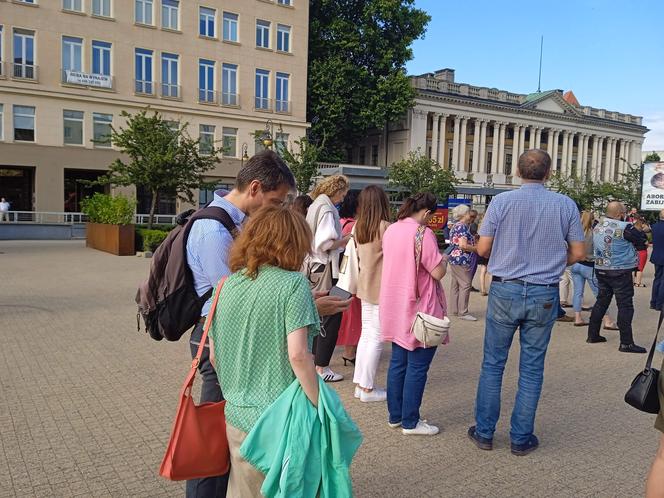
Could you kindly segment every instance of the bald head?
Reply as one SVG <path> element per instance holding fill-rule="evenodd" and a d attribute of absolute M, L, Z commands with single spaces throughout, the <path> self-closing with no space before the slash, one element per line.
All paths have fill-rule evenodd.
<path fill-rule="evenodd" d="M 620 202 L 616 201 L 612 201 L 607 205 L 606 212 L 607 216 L 614 219 L 619 219 L 623 217 L 626 213 L 626 209 L 624 205 Z"/>
<path fill-rule="evenodd" d="M 526 151 L 519 157 L 518 164 L 518 171 L 521 178 L 525 180 L 538 181 L 545 181 L 550 170 L 551 166 L 551 159 L 548 153 L 539 149 L 533 149 Z"/>

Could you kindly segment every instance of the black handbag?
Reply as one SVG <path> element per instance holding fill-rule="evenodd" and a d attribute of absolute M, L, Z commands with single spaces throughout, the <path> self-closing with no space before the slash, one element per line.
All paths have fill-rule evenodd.
<path fill-rule="evenodd" d="M 646 413 L 657 414 L 660 410 L 660 405 L 658 395 L 658 383 L 660 372 L 651 366 L 657 342 L 657 338 L 664 319 L 664 311 L 661 311 L 659 319 L 658 326 L 654 341 L 647 358 L 645 369 L 636 376 L 625 396 L 625 402 L 637 409 Z"/>

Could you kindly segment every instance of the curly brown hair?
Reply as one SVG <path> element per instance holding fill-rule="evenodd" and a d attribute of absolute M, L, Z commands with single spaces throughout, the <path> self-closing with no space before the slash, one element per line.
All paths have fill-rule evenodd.
<path fill-rule="evenodd" d="M 297 271 L 301 268 L 305 258 L 311 249 L 312 239 L 311 231 L 305 219 L 301 214 L 282 206 L 269 206 L 261 208 L 254 216 L 253 214 L 232 247 L 229 258 L 230 270 L 235 272 L 245 268 L 247 277 L 255 279 L 261 267 L 266 265 L 278 267 L 290 271 Z"/>
<path fill-rule="evenodd" d="M 313 199 L 316 199 L 319 195 L 324 194 L 331 198 L 335 196 L 338 192 L 347 191 L 350 189 L 350 180 L 344 175 L 333 175 L 324 179 L 318 183 L 310 194 Z"/>

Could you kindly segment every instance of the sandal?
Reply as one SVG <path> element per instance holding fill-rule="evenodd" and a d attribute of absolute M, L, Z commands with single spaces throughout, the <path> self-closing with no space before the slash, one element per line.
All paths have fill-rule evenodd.
<path fill-rule="evenodd" d="M 576 327 L 584 327 L 589 325 L 589 322 L 575 322 L 574 325 Z"/>

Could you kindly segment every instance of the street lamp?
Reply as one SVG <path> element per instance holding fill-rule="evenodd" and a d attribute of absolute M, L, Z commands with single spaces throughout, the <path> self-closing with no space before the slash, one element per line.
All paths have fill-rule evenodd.
<path fill-rule="evenodd" d="M 248 146 L 246 142 L 242 144 L 241 149 L 241 165 L 243 165 L 244 161 L 249 159 L 248 152 Z"/>
<path fill-rule="evenodd" d="M 262 134 L 260 138 L 265 148 L 270 149 L 273 147 L 275 139 L 274 132 L 274 124 L 271 119 L 267 119 L 265 126 L 265 129 Z M 279 123 L 278 131 L 277 135 L 283 135 L 283 130 L 282 125 L 283 124 Z"/>

